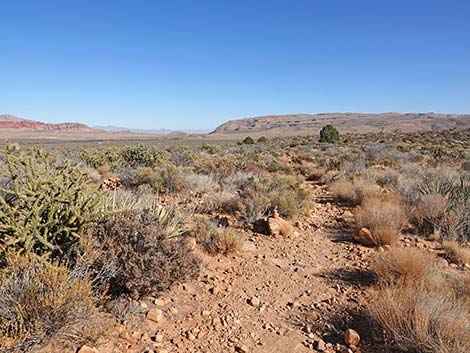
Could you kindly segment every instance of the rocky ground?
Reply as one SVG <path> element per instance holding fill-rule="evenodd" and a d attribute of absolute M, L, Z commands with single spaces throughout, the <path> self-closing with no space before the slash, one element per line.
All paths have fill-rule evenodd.
<path fill-rule="evenodd" d="M 295 234 L 288 238 L 280 236 L 274 237 L 248 232 L 244 233 L 245 242 L 243 251 L 236 256 L 221 256 L 213 257 L 200 252 L 204 265 L 200 280 L 181 285 L 157 298 L 148 298 L 137 303 L 142 311 L 116 327 L 113 340 L 94 348 L 83 346 L 79 353 L 134 352 L 149 352 L 162 353 L 183 352 L 216 353 L 223 352 L 290 353 L 316 352 L 372 353 L 388 351 L 376 337 L 367 319 L 361 314 L 362 305 L 367 299 L 368 287 L 375 281 L 368 271 L 368 262 L 376 253 L 384 250 L 364 247 L 352 241 L 353 219 L 351 211 L 346 207 L 339 207 L 332 203 L 325 186 L 310 184 L 315 200 L 315 205 L 310 216 L 297 223 Z M 400 246 L 416 246 L 435 251 L 435 243 L 403 237 Z"/>
<path fill-rule="evenodd" d="M 356 330 L 363 339 L 355 351 L 365 353 L 378 351 L 370 348 L 368 323 L 358 313 L 365 296 L 366 283 L 371 280 L 367 273 L 367 257 L 375 251 L 352 243 L 348 224 L 352 219 L 350 211 L 336 207 L 330 201 L 325 187 L 311 184 L 316 200 L 311 216 L 296 224 L 295 234 L 289 238 L 267 236 L 246 231 L 244 249 L 239 255 L 230 257 L 201 255 L 204 260 L 204 269 L 200 280 L 184 284 L 157 298 L 149 298 L 140 302 L 142 313 L 116 328 L 117 339 L 98 348 L 98 352 L 260 352 L 309 352 L 313 350 L 331 352 L 349 352 L 344 343 L 344 332 L 349 328 Z"/>

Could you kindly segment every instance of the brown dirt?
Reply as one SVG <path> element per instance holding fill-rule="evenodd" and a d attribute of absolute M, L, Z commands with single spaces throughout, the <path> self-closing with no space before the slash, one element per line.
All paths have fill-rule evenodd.
<path fill-rule="evenodd" d="M 303 221 L 295 236 L 289 239 L 271 237 L 244 231 L 245 245 L 241 254 L 231 257 L 202 255 L 204 262 L 204 270 L 199 280 L 176 287 L 159 298 L 156 305 L 154 297 L 143 301 L 149 309 L 156 308 L 163 310 L 165 320 L 160 323 L 150 322 L 143 313 L 126 324 L 126 331 L 137 338 L 162 334 L 163 340 L 162 344 L 139 342 L 132 346 L 122 339 L 117 339 L 99 347 L 100 352 L 144 352 L 146 346 L 157 352 L 221 352 L 240 351 L 266 353 L 281 352 L 311 352 L 313 341 L 321 337 L 329 344 L 341 343 L 344 330 L 351 327 L 357 330 L 366 340 L 361 346 L 362 352 L 377 352 L 368 348 L 367 338 L 369 331 L 366 321 L 357 316 L 364 293 L 364 289 L 370 278 L 363 275 L 367 265 L 367 254 L 375 251 L 350 243 L 350 236 L 344 231 L 349 229 L 342 216 L 343 211 L 330 203 L 324 186 L 311 185 L 317 202 L 311 216 Z M 260 301 L 254 305 L 250 302 L 254 296 Z"/>

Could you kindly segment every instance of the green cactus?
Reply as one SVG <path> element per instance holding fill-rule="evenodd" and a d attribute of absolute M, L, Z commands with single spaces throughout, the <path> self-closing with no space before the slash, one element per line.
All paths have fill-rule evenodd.
<path fill-rule="evenodd" d="M 88 177 L 68 162 L 58 164 L 55 159 L 43 150 L 37 149 L 24 152 L 14 145 L 8 145 L 0 159 L 0 258 L 9 250 L 20 252 L 33 252 L 39 255 L 48 255 L 57 256 L 66 253 L 79 238 L 82 232 L 90 222 L 94 220 L 97 215 L 98 205 L 101 200 L 101 193 L 95 188 L 90 186 Z"/>

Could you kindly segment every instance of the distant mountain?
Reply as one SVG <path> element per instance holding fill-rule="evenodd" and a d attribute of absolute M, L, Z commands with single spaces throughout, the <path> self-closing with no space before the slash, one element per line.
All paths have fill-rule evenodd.
<path fill-rule="evenodd" d="M 317 135 L 322 127 L 328 124 L 334 125 L 341 132 L 363 133 L 398 130 L 407 132 L 431 130 L 435 131 L 453 128 L 470 128 L 470 114 L 447 114 L 425 113 L 400 113 L 393 112 L 378 114 L 356 113 L 342 113 L 306 114 L 278 115 L 264 116 L 233 120 L 223 123 L 209 134 L 214 137 L 231 135 L 235 137 L 248 136 L 272 136 Z"/>
<path fill-rule="evenodd" d="M 84 124 L 78 123 L 59 123 L 55 124 L 49 123 L 45 123 L 26 119 L 7 114 L 3 114 L 5 115 L 0 115 L 0 129 L 10 129 L 27 130 L 50 131 L 84 132 L 98 131 L 92 128 Z"/>
<path fill-rule="evenodd" d="M 94 126 L 94 128 L 101 130 L 112 132 L 130 132 L 148 134 L 162 134 L 164 135 L 173 132 L 173 130 L 165 129 L 133 129 L 124 127 L 112 126 Z"/>
<path fill-rule="evenodd" d="M 94 128 L 110 132 L 132 132 L 142 134 L 159 134 L 166 135 L 177 132 L 183 132 L 189 134 L 194 134 L 207 133 L 211 131 L 211 129 L 203 129 L 199 130 L 191 129 L 178 130 L 164 129 L 166 128 L 158 129 L 135 129 L 123 127 L 113 126 L 94 126 Z"/>

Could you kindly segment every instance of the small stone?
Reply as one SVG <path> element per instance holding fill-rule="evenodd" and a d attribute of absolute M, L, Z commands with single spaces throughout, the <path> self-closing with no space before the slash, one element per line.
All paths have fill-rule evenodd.
<path fill-rule="evenodd" d="M 189 332 L 188 331 L 187 336 L 188 340 L 192 341 L 196 340 L 196 337 L 193 333 Z"/>
<path fill-rule="evenodd" d="M 150 338 L 147 333 L 143 333 L 140 338 L 142 342 L 149 342 L 150 340 Z"/>
<path fill-rule="evenodd" d="M 327 347 L 325 343 L 322 339 L 318 339 L 320 340 L 315 340 L 313 344 L 314 349 L 318 351 L 323 352 L 327 349 Z"/>
<path fill-rule="evenodd" d="M 364 245 L 369 246 L 374 245 L 375 242 L 372 236 L 372 234 L 370 230 L 366 228 L 361 228 L 357 234 L 354 237 L 355 240 Z"/>
<path fill-rule="evenodd" d="M 236 348 L 235 348 L 237 352 L 242 353 L 247 353 L 249 352 L 248 348 L 244 345 L 239 345 L 241 346 L 236 346 Z"/>
<path fill-rule="evenodd" d="M 169 307 L 169 312 L 174 315 L 175 314 L 179 313 L 178 312 L 178 311 L 175 307 L 171 307 L 170 309 Z"/>
<path fill-rule="evenodd" d="M 156 334 L 153 338 L 153 340 L 157 343 L 162 343 L 164 338 L 165 337 L 161 334 Z"/>
<path fill-rule="evenodd" d="M 157 298 L 154 300 L 154 304 L 158 306 L 163 306 L 165 304 L 165 300 L 162 298 Z"/>
<path fill-rule="evenodd" d="M 358 333 L 355 330 L 351 329 L 347 329 L 345 332 L 344 339 L 345 343 L 349 346 L 358 346 L 359 342 L 360 342 L 360 337 Z"/>
<path fill-rule="evenodd" d="M 347 210 L 345 212 L 344 210 L 343 216 L 342 214 L 343 218 L 345 218 L 349 219 L 354 217 L 353 213 L 351 211 Z"/>
<path fill-rule="evenodd" d="M 203 312 L 201 313 L 203 317 L 209 317 L 210 315 L 210 311 L 208 310 L 203 310 L 205 311 L 201 311 Z"/>
<path fill-rule="evenodd" d="M 127 331 L 123 331 L 119 336 L 119 337 L 127 342 L 132 345 L 137 343 L 137 339 L 136 338 L 131 336 Z"/>
<path fill-rule="evenodd" d="M 85 346 L 82 346 L 78 352 L 79 353 L 98 353 L 98 350 L 96 348 L 92 348 L 88 346 L 84 345 Z"/>
<path fill-rule="evenodd" d="M 249 302 L 251 304 L 249 305 L 255 306 L 259 306 L 261 302 L 260 303 L 260 299 L 256 297 L 252 297 Z"/>
<path fill-rule="evenodd" d="M 163 319 L 163 314 L 162 310 L 158 309 L 152 309 L 147 312 L 147 319 L 158 323 L 162 321 Z"/>
<path fill-rule="evenodd" d="M 214 295 L 215 295 L 219 294 L 220 290 L 220 288 L 218 287 L 213 287 L 209 289 L 209 292 Z"/>

